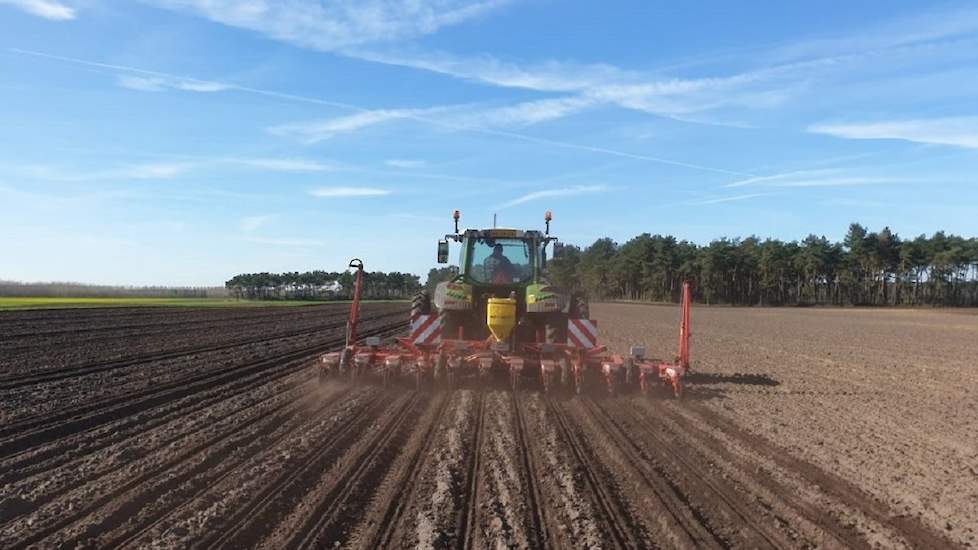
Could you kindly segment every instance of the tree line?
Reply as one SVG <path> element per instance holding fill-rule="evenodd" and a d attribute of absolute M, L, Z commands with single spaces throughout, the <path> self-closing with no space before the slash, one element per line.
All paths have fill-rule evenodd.
<path fill-rule="evenodd" d="M 349 299 L 353 296 L 355 280 L 353 273 L 349 271 L 339 272 L 318 271 L 275 273 L 257 273 L 239 274 L 226 281 L 225 286 L 231 296 L 240 299 L 254 299 L 258 300 L 281 299 L 316 300 Z M 368 272 L 364 271 L 362 298 L 367 299 L 407 299 L 422 288 L 419 277 L 410 273 L 392 272 Z"/>
<path fill-rule="evenodd" d="M 0 281 L 0 296 L 13 297 L 59 297 L 82 298 L 104 298 L 121 297 L 138 298 L 220 298 L 227 297 L 227 289 L 220 287 L 185 287 L 97 285 L 67 282 L 30 282 Z"/>
<path fill-rule="evenodd" d="M 552 283 L 586 293 L 594 299 L 620 299 L 646 301 L 678 301 L 683 280 L 691 280 L 695 301 L 713 304 L 753 305 L 891 305 L 978 306 L 978 240 L 940 232 L 903 239 L 886 227 L 874 232 L 857 223 L 851 224 L 842 242 L 833 242 L 823 236 L 810 235 L 799 242 L 757 237 L 716 239 L 704 246 L 670 236 L 642 234 L 620 245 L 609 238 L 599 239 L 586 248 L 562 245 L 548 267 Z"/>

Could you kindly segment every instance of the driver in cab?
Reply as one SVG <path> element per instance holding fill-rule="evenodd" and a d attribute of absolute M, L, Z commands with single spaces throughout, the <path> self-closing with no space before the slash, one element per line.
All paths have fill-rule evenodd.
<path fill-rule="evenodd" d="M 503 253 L 503 244 L 494 244 L 492 254 L 485 258 L 483 265 L 485 271 L 490 277 L 492 284 L 508 284 L 512 283 L 516 275 L 514 267 L 512 263 Z"/>

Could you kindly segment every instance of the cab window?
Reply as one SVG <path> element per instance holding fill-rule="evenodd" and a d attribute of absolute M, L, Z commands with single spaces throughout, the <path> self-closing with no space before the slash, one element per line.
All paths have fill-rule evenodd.
<path fill-rule="evenodd" d="M 530 248 L 528 243 L 517 239 L 502 239 L 478 238 L 473 242 L 471 254 L 469 256 L 469 275 L 475 282 L 490 284 L 510 284 L 519 283 L 529 280 L 532 276 L 532 270 Z"/>

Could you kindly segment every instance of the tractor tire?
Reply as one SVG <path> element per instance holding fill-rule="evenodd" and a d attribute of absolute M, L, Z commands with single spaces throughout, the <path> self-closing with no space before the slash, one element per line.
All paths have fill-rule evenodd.
<path fill-rule="evenodd" d="M 429 293 L 426 291 L 417 292 L 412 299 L 410 314 L 411 319 L 413 319 L 419 315 L 426 315 L 431 313 L 431 301 Z"/>

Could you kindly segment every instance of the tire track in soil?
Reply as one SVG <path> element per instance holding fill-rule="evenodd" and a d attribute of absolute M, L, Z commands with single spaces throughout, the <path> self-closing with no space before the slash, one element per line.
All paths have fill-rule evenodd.
<path fill-rule="evenodd" d="M 178 448 L 199 434 L 232 420 L 245 426 L 256 419 L 250 418 L 256 414 L 273 415 L 289 405 L 293 397 L 301 397 L 302 385 L 310 383 L 310 379 L 282 382 L 260 379 L 249 384 L 247 389 L 213 397 L 186 408 L 177 406 L 165 409 L 162 417 L 145 420 L 138 418 L 133 419 L 131 431 L 109 425 L 103 434 L 107 436 L 91 444 L 85 439 L 97 434 L 85 434 L 56 441 L 53 449 L 42 449 L 42 454 L 34 453 L 28 457 L 20 457 L 19 463 L 32 466 L 11 469 L 8 474 L 0 477 L 3 488 L 0 495 L 8 494 L 31 495 L 31 506 L 7 518 L 11 520 L 43 506 L 76 488 L 117 474 L 121 465 L 130 473 L 146 457 L 152 458 L 155 452 L 165 453 L 168 448 Z M 34 464 L 37 456 L 44 456 L 57 452 L 52 459 Z M 250 397 L 249 393 L 264 391 L 264 397 Z M 221 406 L 230 406 L 230 410 L 221 411 Z M 268 410 L 260 411 L 268 405 Z"/>
<path fill-rule="evenodd" d="M 315 526 L 318 511 L 329 515 L 328 504 L 342 502 L 336 498 L 347 489 L 351 489 L 369 467 L 385 444 L 389 443 L 408 417 L 413 415 L 419 403 L 418 395 L 399 395 L 391 402 L 387 393 L 379 404 L 369 406 L 366 415 L 353 420 L 284 476 L 270 485 L 268 491 L 239 512 L 239 520 L 225 527 L 217 537 L 204 539 L 199 547 L 212 549 L 221 548 L 234 549 L 255 546 L 268 526 L 280 523 L 288 511 L 300 506 L 310 491 L 322 486 L 322 476 L 335 473 L 329 494 L 325 495 L 325 510 L 316 510 L 308 519 L 313 525 L 304 523 L 297 526 L 296 537 L 305 537 Z"/>
<path fill-rule="evenodd" d="M 123 324 L 116 320 L 110 324 L 98 326 L 91 322 L 80 328 L 75 324 L 70 328 L 57 328 L 45 331 L 31 330 L 3 334 L 7 341 L 21 338 L 32 339 L 68 334 L 82 334 L 110 330 L 114 332 L 146 328 L 170 330 L 170 328 L 183 329 L 191 325 L 223 324 L 239 321 L 243 321 L 250 324 L 265 324 L 279 317 L 292 321 L 297 317 L 296 313 L 306 316 L 321 315 L 328 313 L 336 313 L 330 316 L 346 315 L 348 308 L 346 303 L 315 307 L 315 309 L 296 312 L 287 310 L 282 312 L 261 310 L 245 312 L 234 310 L 234 315 L 222 315 L 227 311 L 199 310 L 181 311 L 175 314 L 167 315 L 163 314 L 151 315 L 157 319 L 150 323 Z M 198 318 L 186 318 L 198 313 L 206 314 Z M 172 317 L 160 322 L 159 317 Z M 244 323 L 234 323 L 238 327 Z"/>
<path fill-rule="evenodd" d="M 4 472 L 0 477 L 0 483 L 6 486 L 34 475 L 47 474 L 69 463 L 84 463 L 96 452 L 127 440 L 145 439 L 146 435 L 186 417 L 198 414 L 206 415 L 226 401 L 243 398 L 254 391 L 276 384 L 283 384 L 275 393 L 292 392 L 310 379 L 285 380 L 298 373 L 288 370 L 272 373 L 259 373 L 207 391 L 200 395 L 190 396 L 151 410 L 104 425 L 90 432 L 81 432 L 14 455 L 0 461 L 0 467 Z M 217 418 L 216 422 L 237 412 L 239 408 Z M 170 444 L 174 440 L 164 440 L 159 446 Z M 248 407 L 259 403 L 253 401 L 243 406 Z"/>
<path fill-rule="evenodd" d="M 388 395 L 377 388 L 364 388 L 358 393 L 340 400 L 335 406 L 322 410 L 312 417 L 306 416 L 298 425 L 287 430 L 271 444 L 263 443 L 245 456 L 245 460 L 216 479 L 205 483 L 204 490 L 183 501 L 179 507 L 148 530 L 129 539 L 129 545 L 147 548 L 208 547 L 226 546 L 230 540 L 270 527 L 283 512 L 277 508 L 303 490 L 303 484 L 311 471 L 326 465 L 356 443 L 358 434 L 384 414 L 390 403 Z M 247 547 L 255 543 L 252 539 L 236 547 Z"/>
<path fill-rule="evenodd" d="M 323 545 L 327 547 L 338 542 L 345 548 L 364 548 L 369 549 L 390 547 L 396 528 L 401 522 L 410 503 L 418 499 L 418 483 L 425 456 L 431 450 L 436 430 L 441 426 L 451 403 L 451 394 L 442 391 L 429 394 L 438 400 L 437 406 L 431 407 L 424 420 L 418 424 L 427 428 L 420 430 L 416 430 L 405 446 L 406 451 L 399 456 L 364 508 L 363 517 L 353 529 L 347 540 L 324 540 Z M 272 548 L 278 548 L 275 544 L 265 545 Z"/>
<path fill-rule="evenodd" d="M 909 547 L 934 549 L 945 548 L 957 548 L 942 533 L 926 525 L 918 518 L 892 510 L 850 482 L 807 461 L 800 459 L 763 437 L 749 432 L 701 404 L 687 404 L 685 411 L 699 419 L 698 423 L 721 431 L 723 435 L 731 438 L 787 471 L 795 474 L 815 485 L 821 491 L 880 525 L 889 529 L 905 540 Z M 669 411 L 668 418 L 678 423 L 689 422 L 680 415 Z M 654 413 L 661 414 L 657 408 Z"/>
<path fill-rule="evenodd" d="M 691 451 L 700 453 L 702 461 L 710 462 L 745 494 L 745 498 L 754 502 L 761 508 L 760 514 L 781 516 L 779 523 L 790 523 L 808 539 L 807 544 L 814 546 L 831 546 L 867 550 L 873 547 L 851 518 L 844 517 L 845 503 L 826 499 L 817 486 L 808 485 L 807 480 L 798 479 L 794 472 L 777 472 L 777 466 L 753 453 L 751 448 L 740 445 L 734 440 L 721 441 L 701 426 L 682 415 L 665 407 L 657 407 L 655 415 L 659 425 L 675 434 Z M 633 414 L 641 416 L 638 410 L 633 410 Z"/>
<path fill-rule="evenodd" d="M 532 479 L 522 461 L 524 449 L 520 447 L 520 430 L 515 413 L 515 394 L 491 389 L 484 397 L 483 427 L 478 448 L 479 462 L 469 498 L 470 506 L 467 548 L 483 549 L 514 548 L 519 549 L 540 548 L 544 546 L 535 525 L 532 488 L 528 487 L 527 481 Z"/>
<path fill-rule="evenodd" d="M 245 460 L 256 449 L 254 443 L 272 437 L 302 417 L 307 401 L 300 400 L 281 404 L 270 411 L 240 420 L 231 417 L 225 424 L 215 424 L 199 433 L 189 434 L 181 445 L 172 448 L 183 450 L 174 455 L 154 454 L 111 472 L 102 480 L 87 480 L 77 489 L 60 495 L 35 512 L 37 520 L 33 517 L 5 526 L 0 533 L 0 541 L 10 548 L 23 548 L 43 541 L 50 546 L 75 545 L 88 540 L 104 537 L 123 524 L 136 522 L 143 516 L 152 515 L 173 488 L 209 475 L 214 475 L 226 467 Z M 327 400 L 326 407 L 334 405 L 347 396 L 337 391 L 333 399 Z"/>
<path fill-rule="evenodd" d="M 316 485 L 320 490 L 312 493 L 312 502 L 300 510 L 305 517 L 301 522 L 283 522 L 278 529 L 281 533 L 288 529 L 292 531 L 286 540 L 274 545 L 265 545 L 270 548 L 327 548 L 341 545 L 348 540 L 351 530 L 366 517 L 364 502 L 369 502 L 407 442 L 419 431 L 425 431 L 417 421 L 430 416 L 431 409 L 427 396 L 415 393 L 404 412 L 396 411 L 390 423 L 379 428 L 377 436 L 359 445 L 342 458 L 333 469 L 321 477 Z"/>
<path fill-rule="evenodd" d="M 576 461 L 580 474 L 584 478 L 591 501 L 599 513 L 597 517 L 605 532 L 610 536 L 605 539 L 617 548 L 641 548 L 649 538 L 624 504 L 621 497 L 613 492 L 613 478 L 606 472 L 599 471 L 595 450 L 591 448 L 577 427 L 571 425 L 567 418 L 563 404 L 548 397 L 545 402 L 561 438 Z"/>
<path fill-rule="evenodd" d="M 172 401 L 193 395 L 256 373 L 264 373 L 273 368 L 290 363 L 295 369 L 304 366 L 302 362 L 320 353 L 341 345 L 345 339 L 344 335 L 276 356 L 238 364 L 218 370 L 189 376 L 157 387 L 153 387 L 125 396 L 120 396 L 46 416 L 41 419 L 5 426 L 0 432 L 9 435 L 0 440 L 0 456 L 5 458 L 36 446 L 78 432 L 88 430 L 116 419 L 125 418 Z M 377 327 L 373 327 L 360 333 L 362 337 L 385 334 L 403 327 L 403 322 Z"/>
<path fill-rule="evenodd" d="M 602 548 L 609 535 L 604 533 L 596 520 L 596 511 L 591 501 L 586 495 L 587 489 L 576 468 L 572 467 L 576 460 L 561 442 L 547 406 L 539 395 L 530 393 L 521 396 L 516 403 L 525 428 L 523 439 L 532 469 L 528 471 L 528 476 L 536 480 L 540 496 L 536 502 L 545 531 L 545 542 L 547 547 L 576 548 Z"/>
<path fill-rule="evenodd" d="M 415 498 L 410 500 L 401 514 L 401 518 L 390 537 L 388 548 L 460 548 L 464 541 L 464 526 L 468 492 L 471 482 L 469 475 L 472 447 L 478 422 L 477 399 L 481 398 L 473 390 L 459 389 L 451 392 L 449 408 L 444 417 L 444 422 L 436 428 L 431 446 L 427 449 L 415 482 Z"/>
<path fill-rule="evenodd" d="M 708 471 L 709 465 L 704 465 L 682 445 L 665 437 L 654 427 L 655 419 L 630 420 L 635 416 L 619 402 L 610 402 L 606 406 L 592 400 L 593 409 L 603 415 L 605 420 L 618 427 L 622 433 L 628 434 L 638 448 L 650 454 L 659 466 L 659 471 L 698 513 L 704 523 L 708 524 L 712 533 L 720 536 L 724 547 L 753 548 L 771 548 L 794 547 L 797 543 L 781 532 L 757 521 L 757 514 L 730 485 L 727 480 Z M 607 412 L 612 408 L 616 410 L 614 414 Z M 788 523 L 781 521 L 782 527 Z"/>
<path fill-rule="evenodd" d="M 311 418 L 317 418 L 343 406 L 343 401 L 356 398 L 356 394 L 349 393 L 345 388 L 336 387 L 328 390 L 325 396 L 321 391 L 296 403 L 295 409 L 287 414 L 277 414 L 269 418 L 268 425 L 272 428 L 263 439 L 265 432 L 261 431 L 247 435 L 252 441 L 232 450 L 228 444 L 221 448 L 210 448 L 211 453 L 219 458 L 219 463 L 206 469 L 200 469 L 196 475 L 185 477 L 184 483 L 173 483 L 173 476 L 169 477 L 166 484 L 152 494 L 139 497 L 143 501 L 153 501 L 153 505 L 140 507 L 138 512 L 113 518 L 118 527 L 110 531 L 104 526 L 100 527 L 101 534 L 96 541 L 98 546 L 115 548 L 127 546 L 151 533 L 179 511 L 184 503 L 197 501 L 213 486 L 219 484 L 235 473 L 250 458 L 265 448 L 274 448 L 304 425 L 307 409 Z M 322 400 L 317 406 L 310 406 L 308 400 Z"/>
<path fill-rule="evenodd" d="M 479 497 L 483 473 L 480 465 L 483 461 L 484 431 L 486 416 L 486 392 L 483 388 L 478 395 L 477 416 L 473 444 L 471 448 L 468 473 L 469 485 L 465 498 L 466 502 L 464 516 L 459 522 L 460 526 L 459 540 L 463 548 L 468 549 L 478 548 L 479 530 L 479 517 L 481 513 Z"/>
<path fill-rule="evenodd" d="M 553 548 L 560 549 L 564 548 L 561 540 L 554 535 L 558 530 L 546 510 L 540 485 L 537 481 L 537 472 L 543 471 L 536 467 L 536 460 L 530 450 L 531 446 L 527 434 L 526 421 L 519 405 L 519 398 L 517 392 L 510 392 L 512 414 L 515 421 L 517 451 L 519 455 L 519 472 L 522 478 L 528 508 L 526 520 L 528 527 L 528 545 L 532 548 Z"/>
<path fill-rule="evenodd" d="M 242 339 L 206 346 L 194 346 L 170 350 L 163 350 L 141 354 L 116 360 L 91 362 L 86 364 L 54 369 L 47 369 L 40 372 L 5 377 L 0 380 L 0 392 L 17 388 L 136 366 L 146 363 L 176 358 L 208 352 L 228 350 L 238 347 L 291 338 L 299 336 L 319 334 L 346 328 L 346 319 L 298 330 L 286 331 L 269 336 Z M 371 316 L 366 316 L 360 321 L 368 323 L 387 318 L 404 316 L 402 311 L 395 311 Z"/>
<path fill-rule="evenodd" d="M 615 484 L 629 503 L 632 512 L 646 520 L 642 523 L 651 531 L 648 537 L 649 545 L 656 548 L 708 548 L 715 549 L 728 548 L 729 544 L 722 535 L 711 530 L 711 526 L 698 508 L 691 503 L 686 495 L 664 473 L 661 466 L 626 433 L 600 411 L 594 411 L 591 401 L 577 401 L 573 404 L 584 408 L 585 412 L 574 415 L 576 423 L 588 433 L 588 439 L 594 441 L 609 440 L 610 444 L 604 445 L 597 457 L 612 474 Z"/>

